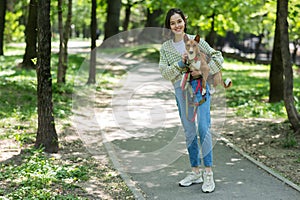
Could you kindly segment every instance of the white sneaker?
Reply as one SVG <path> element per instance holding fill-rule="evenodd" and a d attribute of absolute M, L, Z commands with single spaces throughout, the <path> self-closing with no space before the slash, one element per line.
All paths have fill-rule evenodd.
<path fill-rule="evenodd" d="M 202 191 L 208 193 L 213 192 L 215 188 L 215 185 L 213 177 L 213 172 L 206 172 L 206 170 L 203 174 L 203 177 L 204 181 L 202 187 Z"/>
<path fill-rule="evenodd" d="M 202 183 L 203 181 L 202 174 L 200 171 L 198 174 L 194 172 L 189 172 L 191 173 L 179 182 L 179 186 L 186 187 L 187 187 L 193 184 L 198 183 Z"/>

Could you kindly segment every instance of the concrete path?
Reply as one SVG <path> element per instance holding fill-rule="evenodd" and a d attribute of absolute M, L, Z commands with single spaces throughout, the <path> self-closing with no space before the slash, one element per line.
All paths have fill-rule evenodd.
<path fill-rule="evenodd" d="M 300 193 L 278 180 L 247 160 L 227 146 L 222 142 L 218 142 L 214 149 L 215 164 L 214 169 L 214 174 L 216 185 L 216 189 L 212 194 L 201 193 L 201 184 L 196 184 L 189 187 L 179 187 L 177 182 L 185 176 L 185 172 L 189 171 L 188 160 L 187 155 L 184 155 L 169 166 L 163 169 L 149 173 L 130 174 L 133 180 L 137 182 L 139 187 L 144 191 L 147 196 L 146 199 L 155 199 L 166 200 L 170 199 L 174 200 L 193 199 L 201 199 L 228 200 L 232 199 L 247 200 L 257 199 L 258 200 L 300 200 Z"/>
<path fill-rule="evenodd" d="M 300 192 L 281 181 L 260 168 L 223 142 L 219 134 L 222 130 L 226 116 L 226 110 L 223 104 L 225 100 L 222 91 L 213 97 L 212 108 L 212 130 L 214 134 L 214 176 L 216 184 L 216 189 L 212 194 L 201 193 L 201 183 L 184 188 L 178 186 L 178 181 L 185 177 L 190 170 L 188 157 L 186 152 L 184 135 L 180 123 L 172 86 L 169 82 L 162 80 L 157 64 L 147 64 L 136 61 L 126 62 L 118 59 L 114 66 L 119 62 L 127 66 L 127 76 L 119 82 L 119 86 L 113 91 L 112 100 L 109 107 L 101 108 L 91 105 L 91 110 L 81 109 L 80 102 L 77 106 L 81 113 L 77 111 L 77 115 L 91 113 L 88 127 L 94 127 L 89 135 L 81 135 L 81 138 L 91 152 L 97 156 L 97 143 L 101 142 L 105 144 L 106 149 L 113 163 L 135 195 L 137 199 L 179 200 L 192 199 L 203 199 L 228 200 L 233 199 L 246 200 L 250 199 L 267 200 L 300 200 Z M 94 94 L 88 93 L 93 98 L 97 98 Z"/>

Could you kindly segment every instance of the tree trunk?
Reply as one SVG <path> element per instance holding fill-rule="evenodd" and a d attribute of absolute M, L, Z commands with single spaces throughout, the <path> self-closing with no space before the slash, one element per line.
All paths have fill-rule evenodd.
<path fill-rule="evenodd" d="M 96 48 L 97 30 L 96 12 L 97 5 L 96 0 L 92 0 L 92 5 L 91 22 L 91 48 L 90 61 L 89 76 L 87 84 L 92 84 L 96 83 Z"/>
<path fill-rule="evenodd" d="M 4 35 L 5 23 L 6 7 L 7 3 L 6 0 L 0 0 L 0 55 L 4 55 L 3 47 L 4 43 L 3 44 L 4 39 Z"/>
<path fill-rule="evenodd" d="M 59 44 L 59 59 L 57 71 L 57 83 L 64 83 L 63 70 L 63 36 L 63 17 L 62 4 L 63 0 L 58 0 L 58 23 L 59 39 L 60 43 Z"/>
<path fill-rule="evenodd" d="M 131 4 L 127 4 L 125 8 L 125 18 L 123 24 L 123 31 L 127 31 L 128 29 L 129 24 L 130 20 L 131 10 L 132 5 Z"/>
<path fill-rule="evenodd" d="M 28 21 L 26 27 L 25 34 L 25 38 L 26 46 L 25 53 L 23 57 L 22 67 L 29 69 L 34 69 L 35 67 L 35 65 L 32 59 L 37 57 L 37 10 L 37 1 L 35 0 L 30 0 L 29 9 Z"/>
<path fill-rule="evenodd" d="M 64 27 L 64 24 L 63 26 L 62 7 L 62 0 L 58 0 L 58 7 L 59 29 L 60 41 L 59 60 L 57 80 L 58 83 L 66 83 L 66 76 L 68 64 L 68 42 L 70 34 L 71 29 L 72 11 L 72 0 L 68 0 L 68 12 L 67 19 Z"/>
<path fill-rule="evenodd" d="M 279 3 L 277 3 L 276 23 L 275 30 L 275 34 L 273 46 L 272 56 L 271 61 L 270 74 L 269 79 L 270 83 L 269 100 L 270 103 L 278 102 L 282 100 L 283 100 L 284 87 L 283 78 L 283 69 L 281 47 L 280 42 L 280 38 L 279 17 Z"/>
<path fill-rule="evenodd" d="M 53 113 L 52 94 L 52 87 L 51 66 L 50 68 L 51 60 L 51 36 L 50 13 L 50 0 L 38 0 L 38 19 L 37 23 L 38 33 L 38 46 L 37 69 L 37 84 L 38 122 L 38 127 L 35 145 L 35 147 L 44 147 L 46 152 L 54 153 L 58 151 L 58 137 L 55 129 L 55 125 Z"/>
<path fill-rule="evenodd" d="M 279 21 L 280 33 L 281 47 L 282 57 L 284 72 L 284 101 L 289 120 L 294 130 L 294 131 L 299 133 L 300 127 L 300 118 L 299 113 L 298 113 L 294 103 L 293 88 L 293 74 L 289 44 L 288 24 L 287 20 L 288 14 L 288 0 L 278 0 L 277 3 L 279 3 Z"/>
<path fill-rule="evenodd" d="M 104 40 L 119 33 L 119 26 L 120 20 L 119 22 L 120 14 L 121 4 L 121 0 L 107 0 L 107 17 L 105 25 L 105 33 Z"/>
<path fill-rule="evenodd" d="M 207 34 L 206 40 L 207 42 L 210 46 L 215 48 L 216 30 L 215 32 L 215 14 L 214 12 L 210 18 L 212 18 L 211 25 L 211 29 L 208 35 Z"/>
<path fill-rule="evenodd" d="M 64 43 L 63 61 L 63 67 L 64 71 L 63 76 L 63 82 L 66 83 L 66 76 L 68 65 L 68 43 L 70 36 L 71 31 L 72 15 L 72 0 L 68 0 L 68 11 L 66 23 L 64 29 L 63 41 Z"/>
<path fill-rule="evenodd" d="M 153 42 L 153 43 L 157 42 L 161 42 L 163 29 L 159 30 L 161 31 L 156 30 L 155 32 L 151 33 L 151 35 L 149 34 L 149 30 L 145 29 L 139 34 L 138 38 L 138 42 L 141 43 L 146 43 Z M 146 22 L 145 27 L 163 27 L 163 25 L 159 20 L 160 17 L 163 13 L 162 9 L 153 10 L 151 13 L 151 11 L 148 7 L 147 12 L 147 18 Z"/>
<path fill-rule="evenodd" d="M 260 48 L 262 43 L 262 38 L 265 36 L 263 34 L 259 34 L 258 38 L 260 39 L 258 41 L 255 45 L 255 59 L 254 57 L 255 63 L 258 63 L 259 59 Z"/>

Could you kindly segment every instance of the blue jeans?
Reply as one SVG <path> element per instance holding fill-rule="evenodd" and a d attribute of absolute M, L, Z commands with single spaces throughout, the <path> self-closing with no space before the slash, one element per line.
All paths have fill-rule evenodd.
<path fill-rule="evenodd" d="M 206 100 L 203 104 L 199 105 L 196 109 L 197 115 L 197 119 L 198 120 L 193 121 L 194 110 L 194 106 L 190 104 L 192 101 L 199 102 L 202 98 L 200 91 L 197 92 L 195 98 L 191 99 L 190 95 L 177 86 L 180 84 L 178 82 L 174 84 L 175 90 L 175 94 L 178 108 L 186 139 L 186 144 L 189 155 L 191 167 L 196 167 L 201 165 L 200 149 L 198 142 L 198 136 L 196 128 L 196 121 L 198 126 L 198 131 L 200 138 L 201 149 L 204 165 L 206 167 L 211 167 L 213 164 L 212 141 L 212 137 L 210 131 L 211 122 L 210 115 L 210 99 L 209 88 L 208 83 L 206 89 Z M 193 80 L 191 83 L 193 89 L 195 89 L 197 85 L 197 80 Z M 188 116 L 186 116 L 186 94 L 188 98 Z"/>

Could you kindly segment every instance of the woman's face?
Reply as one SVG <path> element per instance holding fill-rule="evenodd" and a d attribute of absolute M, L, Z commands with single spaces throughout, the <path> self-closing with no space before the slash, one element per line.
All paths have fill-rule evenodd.
<path fill-rule="evenodd" d="M 171 31 L 176 35 L 185 33 L 184 32 L 185 26 L 185 22 L 179 14 L 175 13 L 175 14 L 171 16 L 170 21 L 170 25 Z"/>

